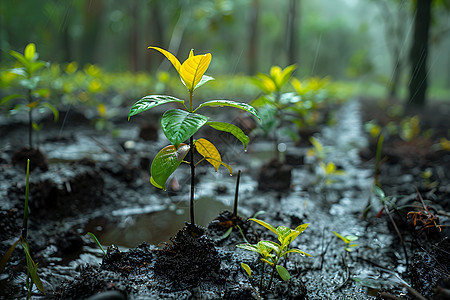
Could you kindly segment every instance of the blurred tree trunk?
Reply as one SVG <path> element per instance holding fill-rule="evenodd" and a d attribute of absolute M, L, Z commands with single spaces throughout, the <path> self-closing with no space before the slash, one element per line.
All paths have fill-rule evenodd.
<path fill-rule="evenodd" d="M 100 23 L 103 11 L 103 5 L 102 0 L 84 0 L 84 7 L 83 34 L 81 44 L 81 65 L 88 62 L 91 63 L 95 63 L 94 59 L 95 51 L 98 39 L 98 35 L 100 27 Z"/>
<path fill-rule="evenodd" d="M 146 28 L 148 30 L 147 34 L 148 38 L 147 40 L 148 46 L 153 46 L 164 47 L 164 30 L 162 16 L 162 12 L 160 9 L 160 0 L 154 0 L 149 3 L 150 14 L 151 16 L 148 21 Z M 146 71 L 152 69 L 152 57 L 149 50 L 145 50 L 144 61 Z"/>
<path fill-rule="evenodd" d="M 253 75 L 256 73 L 258 65 L 258 33 L 259 35 L 258 26 L 259 16 L 260 4 L 260 0 L 252 0 L 249 19 L 249 29 L 248 62 L 248 74 Z"/>
<path fill-rule="evenodd" d="M 405 10 L 405 6 L 403 1 L 372 0 L 380 6 L 381 13 L 384 23 L 385 31 L 384 35 L 386 40 L 386 44 L 388 45 L 392 63 L 392 75 L 389 82 L 388 91 L 388 96 L 391 98 L 396 98 L 397 96 L 399 83 L 401 76 L 403 64 L 401 53 L 402 47 L 405 42 L 405 27 L 406 21 Z M 392 9 L 389 3 L 392 3 L 396 7 Z"/>
<path fill-rule="evenodd" d="M 413 104 L 417 106 L 424 106 L 426 101 L 427 79 L 427 64 L 428 50 L 429 30 L 431 18 L 431 6 L 432 0 L 417 0 L 416 16 L 415 17 L 413 42 L 410 53 L 411 71 L 411 78 L 409 86 L 409 96 L 407 104 Z"/>
<path fill-rule="evenodd" d="M 139 39 L 139 12 L 138 8 L 140 3 L 136 1 L 131 1 L 131 19 L 129 49 L 129 56 L 130 70 L 136 72 L 134 71 L 138 71 L 139 57 L 138 47 Z"/>
<path fill-rule="evenodd" d="M 72 50 L 70 46 L 70 39 L 69 26 L 66 24 L 62 29 L 62 35 L 61 44 L 63 52 L 63 58 L 62 58 L 64 62 L 69 62 L 73 61 L 72 54 Z"/>
<path fill-rule="evenodd" d="M 297 37 L 297 2 L 300 2 L 300 0 L 289 0 L 288 10 L 287 27 L 286 32 L 287 30 L 286 37 L 286 45 L 287 61 L 288 65 L 297 63 L 297 50 L 298 46 Z"/>

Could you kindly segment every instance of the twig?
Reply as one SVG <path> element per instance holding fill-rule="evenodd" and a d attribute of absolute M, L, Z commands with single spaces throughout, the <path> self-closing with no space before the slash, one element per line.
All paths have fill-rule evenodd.
<path fill-rule="evenodd" d="M 421 295 L 421 294 L 411 287 L 406 284 L 402 284 L 402 286 L 406 288 L 408 291 L 410 293 L 419 300 L 427 300 L 426 298 Z"/>
<path fill-rule="evenodd" d="M 343 282 L 337 287 L 332 291 L 335 292 L 341 289 L 348 281 L 350 277 L 350 273 L 349 268 L 346 261 L 345 256 L 344 254 L 342 257 L 343 264 L 346 269 L 346 276 Z"/>
<path fill-rule="evenodd" d="M 123 167 L 129 167 L 129 163 L 123 158 L 124 157 L 117 152 L 112 150 L 111 150 L 108 148 L 95 138 L 91 136 L 89 137 L 105 152 L 115 157 Z"/>
<path fill-rule="evenodd" d="M 241 173 L 241 170 L 238 170 L 238 174 L 237 177 L 235 193 L 234 204 L 233 217 L 236 218 L 237 218 L 238 201 L 239 189 L 239 185 Z"/>
<path fill-rule="evenodd" d="M 409 269 L 409 262 L 406 248 L 405 243 L 401 234 L 388 208 L 386 203 L 384 201 L 384 206 L 389 218 L 392 223 L 397 234 L 398 235 L 402 245 L 404 251 L 406 264 L 407 269 Z"/>

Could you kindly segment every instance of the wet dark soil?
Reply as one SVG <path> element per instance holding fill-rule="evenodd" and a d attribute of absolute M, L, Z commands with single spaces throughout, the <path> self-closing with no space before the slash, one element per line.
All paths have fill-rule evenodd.
<path fill-rule="evenodd" d="M 199 203 L 207 210 L 228 207 L 229 211 L 217 212 L 216 217 L 201 222 L 205 228 L 185 225 L 190 169 L 181 167 L 171 179 L 169 195 L 149 185 L 149 165 L 157 151 L 168 143 L 162 134 L 155 135 L 153 127 L 142 129 L 151 130 L 144 136 L 138 124 L 126 123 L 126 114 L 112 121 L 121 131 L 118 137 L 91 129 L 89 120 L 74 116 L 68 124 L 45 123 L 46 131 L 41 133 L 40 150 L 47 157 L 48 169 L 37 167 L 30 173 L 30 215 L 28 241 L 47 294 L 45 298 L 35 289 L 32 298 L 67 299 L 258 299 L 396 299 L 413 299 L 416 292 L 429 299 L 448 299 L 450 267 L 449 256 L 449 234 L 450 152 L 434 148 L 448 132 L 448 117 L 436 112 L 433 119 L 423 114 L 423 130 L 434 129 L 431 136 L 419 136 L 407 142 L 395 137 L 386 140 L 383 149 L 383 162 L 379 171 L 379 183 L 388 197 L 383 203 L 373 193 L 376 142 L 367 137 L 362 128 L 364 122 L 372 119 L 387 120 L 382 110 L 366 103 L 353 101 L 346 104 L 336 112 L 338 123 L 333 127 L 321 126 L 315 136 L 328 149 L 325 162 L 332 161 L 346 173 L 327 183 L 316 164 L 304 158 L 309 146 L 291 144 L 287 140 L 289 159 L 289 176 L 272 173 L 262 185 L 257 181 L 259 171 L 271 155 L 264 155 L 265 141 L 250 142 L 247 154 L 231 143 L 216 144 L 224 160 L 242 171 L 238 217 L 231 214 L 236 176 L 229 177 L 225 171 L 216 173 L 207 165 L 199 165 L 196 192 Z M 12 125 L 3 120 L 0 127 L 2 142 L 0 173 L 0 250 L 3 254 L 20 234 L 25 190 L 25 170 L 20 158 L 13 158 L 15 150 L 22 147 L 27 125 L 16 119 Z M 285 265 L 292 277 L 286 282 L 275 276 L 272 290 L 261 293 L 252 283 L 239 264 L 246 263 L 253 269 L 255 282 L 260 278 L 261 261 L 255 253 L 235 247 L 246 239 L 252 244 L 264 239 L 277 241 L 273 233 L 246 218 L 254 215 L 276 226 L 284 225 L 292 228 L 305 223 L 311 224 L 291 245 L 313 255 L 309 257 L 291 254 Z M 21 299 L 26 295 L 25 286 L 26 263 L 23 250 L 18 246 L 0 277 L 0 299 Z M 101 243 L 108 234 L 108 224 L 114 224 L 121 234 L 109 239 L 116 245 L 104 245 L 108 252 L 105 256 L 86 233 L 94 230 Z M 147 237 L 132 245 L 124 242 L 129 234 L 139 240 L 139 230 L 150 233 L 163 227 L 168 236 L 163 240 Z M 359 237 L 353 252 L 346 252 L 344 243 L 331 232 Z M 161 227 L 138 222 L 143 215 L 160 216 Z M 268 185 L 280 178 L 284 187 Z"/>

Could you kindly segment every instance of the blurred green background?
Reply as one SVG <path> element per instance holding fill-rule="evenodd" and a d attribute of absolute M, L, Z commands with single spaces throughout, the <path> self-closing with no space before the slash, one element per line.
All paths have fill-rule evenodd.
<path fill-rule="evenodd" d="M 10 67 L 14 60 L 7 52 L 14 50 L 22 53 L 26 45 L 31 42 L 36 44 L 40 59 L 54 63 L 67 63 L 75 61 L 81 68 L 88 64 L 94 64 L 106 72 L 145 72 L 149 74 L 169 70 L 170 64 L 159 53 L 146 49 L 150 45 L 158 46 L 172 51 L 182 62 L 192 47 L 196 53 L 212 52 L 213 60 L 208 73 L 212 75 L 253 75 L 259 72 L 267 73 L 272 65 L 286 66 L 293 63 L 297 63 L 296 77 L 329 76 L 334 80 L 342 80 L 356 84 L 366 93 L 379 97 L 386 96 L 390 89 L 393 96 L 406 97 L 411 69 L 409 55 L 412 42 L 416 1 L 411 0 L 234 0 L 73 0 L 2 0 L 0 6 L 1 11 L 0 38 L 1 45 L 0 60 L 2 67 Z M 450 93 L 450 17 L 448 0 L 433 0 L 431 10 L 428 66 L 429 96 L 441 100 L 448 100 Z"/>

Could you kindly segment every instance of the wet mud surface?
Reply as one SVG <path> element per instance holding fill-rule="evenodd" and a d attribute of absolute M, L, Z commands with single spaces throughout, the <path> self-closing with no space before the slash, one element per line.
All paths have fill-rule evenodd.
<path fill-rule="evenodd" d="M 117 137 L 96 131 L 82 117 L 70 116 L 79 121 L 60 124 L 45 123 L 46 131 L 40 134 L 40 149 L 47 159 L 48 169 L 37 167 L 30 173 L 30 215 L 28 237 L 31 252 L 46 290 L 45 297 L 34 289 L 32 299 L 161 299 L 168 298 L 191 299 L 379 299 L 414 299 L 415 291 L 427 299 L 448 299 L 450 267 L 449 260 L 449 232 L 450 160 L 449 151 L 434 150 L 433 146 L 447 133 L 442 128 L 449 128 L 447 118 L 423 119 L 424 125 L 435 129 L 431 138 L 407 142 L 393 138 L 386 141 L 383 150 L 384 161 L 379 170 L 379 181 L 388 199 L 383 202 L 371 192 L 374 181 L 376 143 L 364 132 L 363 124 L 374 111 L 355 100 L 338 108 L 335 126 L 324 126 L 314 135 L 327 150 L 324 162 L 332 162 L 345 173 L 326 183 L 317 163 L 306 154 L 311 146 L 304 140 L 299 146 L 288 142 L 285 156 L 289 169 L 290 185 L 273 182 L 277 188 L 260 188 L 261 169 L 273 156 L 271 143 L 257 138 L 250 143 L 247 152 L 226 137 L 214 136 L 223 160 L 242 172 L 239 197 L 238 219 L 232 216 L 236 176 L 230 177 L 225 171 L 216 173 L 207 164 L 197 167 L 196 204 L 196 222 L 204 228 L 192 231 L 184 222 L 188 221 L 189 169 L 185 166 L 176 171 L 168 186 L 168 193 L 150 186 L 148 170 L 156 152 L 168 143 L 162 134 L 157 134 L 142 120 L 126 123 L 126 116 L 116 119 L 115 126 L 121 130 Z M 25 170 L 15 151 L 23 146 L 27 125 L 3 120 L 0 130 L 3 147 L 0 154 L 0 252 L 4 254 L 20 234 L 25 196 Z M 292 279 L 285 281 L 275 275 L 271 291 L 260 293 L 240 266 L 242 262 L 250 265 L 257 280 L 261 266 L 258 254 L 235 247 L 246 239 L 253 244 L 263 239 L 276 241 L 274 234 L 257 224 L 246 219 L 258 213 L 258 218 L 277 226 L 283 225 L 292 228 L 308 222 L 309 226 L 291 245 L 312 255 L 308 258 L 292 253 L 286 263 Z M 26 262 L 22 247 L 17 247 L 0 278 L 0 299 L 21 299 L 25 297 Z M 346 244 L 332 232 L 359 237 L 352 252 L 345 251 Z M 88 235 L 87 231 L 94 232 L 107 251 L 105 256 Z M 432 171 L 430 177 L 421 176 L 428 170 Z"/>

